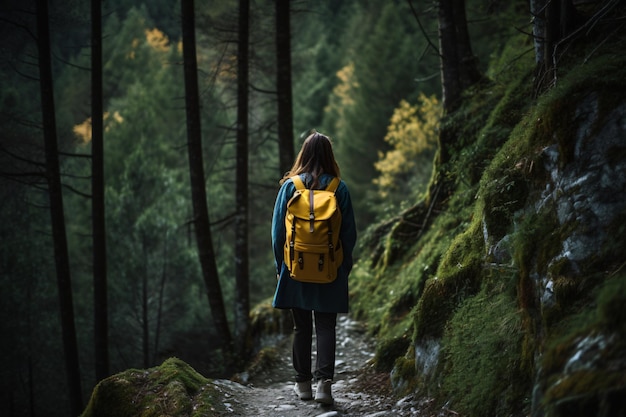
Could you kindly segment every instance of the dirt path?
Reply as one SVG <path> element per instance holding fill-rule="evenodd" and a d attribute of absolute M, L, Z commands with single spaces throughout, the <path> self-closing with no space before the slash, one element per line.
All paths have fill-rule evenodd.
<path fill-rule="evenodd" d="M 409 416 L 430 416 L 435 414 L 424 412 L 428 405 L 425 401 L 418 401 L 411 396 L 400 399 L 392 397 L 387 374 L 376 374 L 368 365 L 374 354 L 374 347 L 361 326 L 346 315 L 340 315 L 338 319 L 337 338 L 336 374 L 333 386 L 334 406 L 324 406 L 312 401 L 302 401 L 297 398 L 293 390 L 293 369 L 291 365 L 291 339 L 286 337 L 278 348 L 281 354 L 280 364 L 270 371 L 256 375 L 246 386 L 229 381 L 215 381 L 223 390 L 227 399 L 225 403 L 230 415 L 237 417 L 337 417 L 360 416 L 364 417 Z"/>

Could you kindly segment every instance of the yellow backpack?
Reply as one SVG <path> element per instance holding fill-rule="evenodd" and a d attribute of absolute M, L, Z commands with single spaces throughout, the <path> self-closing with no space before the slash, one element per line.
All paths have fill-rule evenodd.
<path fill-rule="evenodd" d="M 343 260 L 343 251 L 339 237 L 341 222 L 341 212 L 337 204 L 335 192 L 340 182 L 339 178 L 334 177 L 325 190 L 307 189 L 298 175 L 291 177 L 296 189 L 294 194 L 287 204 L 287 210 L 285 218 L 286 234 L 286 240 L 284 250 L 284 259 L 292 279 L 299 281 L 313 283 L 330 283 L 336 279 L 337 271 Z"/>

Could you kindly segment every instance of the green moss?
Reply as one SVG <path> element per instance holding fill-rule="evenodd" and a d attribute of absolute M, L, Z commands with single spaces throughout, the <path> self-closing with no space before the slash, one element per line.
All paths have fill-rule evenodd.
<path fill-rule="evenodd" d="M 443 252 L 449 246 L 451 239 L 450 228 L 461 229 L 467 226 L 460 223 L 456 216 L 437 216 L 434 221 L 437 225 L 427 230 L 419 241 L 406 249 L 403 263 L 397 262 L 384 268 L 372 269 L 363 263 L 357 263 L 351 275 L 351 309 L 354 315 L 359 319 L 367 322 L 369 331 L 381 338 L 397 337 L 406 333 L 412 326 L 413 317 L 411 313 L 422 294 L 425 283 L 436 271 Z M 458 212 L 466 212 L 466 209 Z"/>
<path fill-rule="evenodd" d="M 507 153 L 507 157 L 496 160 L 485 173 L 478 192 L 479 199 L 474 201 L 463 199 L 466 208 L 459 213 L 467 212 L 467 207 L 474 207 L 471 222 L 466 230 L 456 238 L 445 253 L 435 279 L 428 282 L 416 314 L 416 337 L 428 335 L 438 337 L 447 319 L 459 301 L 476 292 L 480 284 L 480 275 L 485 259 L 485 252 L 481 222 L 484 218 L 492 239 L 500 239 L 510 230 L 513 214 L 523 206 L 528 195 L 529 187 L 525 171 L 526 165 L 520 164 Z M 501 99 L 487 108 L 492 110 L 495 104 L 496 109 L 488 113 L 487 124 L 478 134 L 479 140 L 473 145 L 464 149 L 473 149 L 470 154 L 461 154 L 460 165 L 467 167 L 480 167 L 479 172 L 483 172 L 513 127 L 521 119 L 528 91 L 527 77 L 520 77 L 519 81 L 502 93 Z M 478 103 L 485 104 L 479 98 Z M 499 94 L 492 94 L 497 98 Z"/>
<path fill-rule="evenodd" d="M 401 394 L 406 394 L 414 391 L 417 387 L 416 370 L 416 365 L 415 360 L 402 356 L 397 359 L 394 364 L 393 370 L 391 373 L 391 382 L 395 392 Z"/>
<path fill-rule="evenodd" d="M 500 174 L 495 174 L 491 177 L 487 177 L 484 181 L 480 192 L 485 205 L 484 210 L 484 221 L 490 238 L 494 244 L 511 230 L 511 226 L 514 214 L 524 206 L 529 192 L 529 187 L 525 177 L 520 170 L 512 169 L 508 169 Z"/>
<path fill-rule="evenodd" d="M 424 201 L 403 212 L 392 227 L 386 239 L 383 262 L 382 267 L 389 266 L 398 261 L 405 254 L 408 246 L 407 242 L 417 237 L 427 225 L 428 201 Z"/>
<path fill-rule="evenodd" d="M 522 370 L 520 362 L 523 334 L 522 320 L 516 305 L 515 298 L 505 292 L 494 292 L 484 289 L 475 296 L 466 298 L 451 318 L 442 339 L 442 355 L 446 359 L 439 377 L 442 382 L 442 397 L 452 401 L 453 408 L 466 416 L 508 415 L 509 410 L 528 411 L 527 386 L 530 380 L 530 375 Z M 512 282 L 507 277 L 502 282 Z M 504 272 L 508 276 L 511 272 Z"/>
<path fill-rule="evenodd" d="M 534 282 L 531 276 L 534 272 L 546 276 L 550 262 L 561 251 L 564 229 L 560 224 L 553 209 L 546 207 L 540 212 L 526 214 L 520 218 L 517 229 L 513 236 L 513 248 L 515 263 L 519 267 L 520 273 L 518 288 L 518 300 L 522 309 L 536 309 L 535 301 L 536 295 Z M 537 265 L 537 271 L 532 270 L 531 265 Z"/>
<path fill-rule="evenodd" d="M 597 267 L 598 270 L 607 270 L 611 271 L 617 269 L 623 268 L 625 265 L 624 255 L 626 246 L 626 210 L 615 217 L 608 228 L 612 238 L 607 240 L 602 249 L 602 252 L 606 254 L 605 259 L 599 259 Z"/>
<path fill-rule="evenodd" d="M 593 396 L 601 392 L 611 391 L 619 387 L 626 387 L 626 374 L 622 371 L 581 370 L 560 378 L 556 384 L 549 388 L 546 393 L 546 403 L 554 403 L 567 398 L 574 398 L 584 396 Z"/>
<path fill-rule="evenodd" d="M 598 323 L 604 329 L 609 332 L 620 332 L 621 335 L 626 335 L 626 310 L 624 307 L 626 304 L 626 274 L 622 271 L 621 274 L 615 275 L 611 277 L 606 281 L 597 298 Z"/>
<path fill-rule="evenodd" d="M 392 274 L 386 274 L 376 273 L 359 262 L 353 269 L 350 277 L 351 285 L 351 310 L 357 319 L 368 323 L 368 331 L 372 334 L 378 334 L 382 337 L 386 336 L 380 333 L 381 326 L 384 325 L 383 316 L 386 311 L 390 288 L 394 288 L 394 278 L 398 278 Z"/>
<path fill-rule="evenodd" d="M 377 370 L 387 372 L 391 371 L 397 358 L 405 356 L 410 345 L 410 340 L 405 334 L 403 336 L 381 340 L 377 345 L 375 357 L 375 365 Z"/>
<path fill-rule="evenodd" d="M 480 275 L 484 254 L 484 249 L 479 220 L 475 219 L 466 232 L 458 236 L 454 240 L 446 252 L 439 266 L 436 275 L 427 282 L 415 314 L 415 338 L 432 337 L 438 338 L 442 335 L 445 324 L 458 304 L 466 297 L 475 294 L 480 285 Z"/>
<path fill-rule="evenodd" d="M 280 366 L 280 354 L 276 347 L 270 346 L 262 349 L 255 357 L 248 367 L 248 371 L 250 378 L 251 378 L 264 372 L 272 370 L 275 367 Z"/>
<path fill-rule="evenodd" d="M 218 393 L 209 381 L 184 362 L 176 358 L 169 358 L 160 366 L 146 370 L 131 369 L 104 379 L 95 387 L 89 402 L 81 417 L 154 417 L 166 415 L 171 416 L 208 416 L 219 415 L 215 399 Z"/>
<path fill-rule="evenodd" d="M 586 405 L 594 403 L 597 408 L 612 392 L 626 392 L 626 377 L 623 353 L 626 351 L 626 315 L 623 308 L 626 298 L 626 273 L 617 273 L 606 280 L 593 294 L 595 302 L 563 320 L 558 326 L 553 327 L 551 335 L 548 339 L 542 361 L 542 366 L 546 375 L 546 390 L 543 402 L 548 411 L 547 415 L 558 416 L 565 416 L 564 410 L 585 410 Z M 566 364 L 571 363 L 572 359 L 582 351 L 592 352 L 592 356 L 583 354 L 582 360 L 576 361 L 578 367 L 567 369 Z M 580 412 L 569 415 L 583 416 Z M 625 407 L 622 398 L 620 407 Z"/>
<path fill-rule="evenodd" d="M 519 81 L 520 75 L 528 72 L 533 69 L 535 64 L 533 50 L 532 38 L 523 33 L 517 33 L 509 38 L 504 45 L 501 53 L 494 57 L 490 63 L 489 68 L 487 72 L 497 83 L 507 85 L 514 84 Z"/>
<path fill-rule="evenodd" d="M 264 335 L 290 334 L 293 328 L 293 322 L 291 318 L 291 314 L 289 310 L 276 309 L 272 307 L 272 299 L 269 298 L 255 306 L 250 313 L 250 334 L 253 339 L 257 339 Z"/>

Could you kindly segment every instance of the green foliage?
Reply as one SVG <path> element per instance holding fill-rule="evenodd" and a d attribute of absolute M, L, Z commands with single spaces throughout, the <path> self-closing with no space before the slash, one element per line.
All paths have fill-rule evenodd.
<path fill-rule="evenodd" d="M 59 331 L 60 326 L 58 308 L 56 280 L 53 272 L 55 268 L 49 229 L 49 214 L 43 207 L 47 206 L 46 194 L 34 189 L 28 189 L 3 177 L 0 181 L 0 198 L 2 202 L 0 210 L 6 221 L 0 222 L 0 293 L 1 298 L 0 319 L 0 332 L 3 340 L 0 344 L 0 354 L 6 361 L 0 372 L 0 389 L 12 395 L 14 410 L 28 410 L 30 405 L 28 399 L 24 394 L 25 370 L 32 366 L 34 376 L 46 381 L 48 386 L 42 385 L 37 393 L 38 401 L 47 404 L 55 404 L 60 409 L 70 408 L 64 396 L 60 398 L 54 387 L 65 386 L 65 376 L 58 368 L 59 361 L 51 361 L 50 357 L 61 358 L 63 353 Z"/>
<path fill-rule="evenodd" d="M 334 138 L 338 158 L 344 179 L 348 182 L 355 205 L 360 209 L 357 213 L 357 224 L 367 224 L 372 218 L 373 208 L 370 202 L 371 182 L 377 175 L 374 167 L 379 151 L 386 151 L 388 147 L 384 140 L 389 119 L 402 98 L 412 102 L 417 98 L 418 89 L 413 80 L 418 72 L 419 52 L 416 42 L 415 25 L 409 18 L 408 5 L 389 1 L 381 9 L 376 5 L 355 4 L 348 28 L 343 32 L 346 38 L 354 39 L 347 50 L 340 51 L 344 56 L 343 68 L 337 73 L 340 79 L 336 86 L 325 110 L 325 117 L 322 128 Z M 363 28 L 370 28 L 367 36 L 363 36 Z"/>
<path fill-rule="evenodd" d="M 333 76 L 343 65 L 343 50 L 346 46 L 347 37 L 344 33 L 348 28 L 346 24 L 353 18 L 353 8 L 354 1 L 316 1 L 314 13 L 292 14 L 292 45 L 297 47 L 292 49 L 292 65 L 293 79 L 298 81 L 293 84 L 294 116 L 294 132 L 296 137 L 312 128 L 320 129 L 324 118 L 324 110 L 329 102 L 330 94 L 337 82 Z M 332 137 L 334 132 L 329 131 Z"/>
<path fill-rule="evenodd" d="M 493 79 L 501 79 L 503 69 L 510 75 L 517 73 L 507 70 L 518 66 L 521 59 L 524 67 L 528 68 L 526 63 L 535 61 L 532 51 L 532 37 L 526 34 L 532 32 L 531 21 L 528 17 L 528 2 L 515 2 L 499 1 L 487 3 L 479 0 L 466 0 L 466 10 L 470 35 L 472 42 L 472 49 L 478 60 L 480 69 Z"/>
<path fill-rule="evenodd" d="M 159 30 L 151 28 L 142 10 L 131 10 L 125 22 L 118 22 L 113 15 L 106 26 L 120 33 L 114 40 L 120 43 L 118 49 L 108 49 L 105 55 L 106 67 L 113 72 L 118 81 L 105 106 L 105 151 L 106 219 L 108 250 L 109 312 L 111 346 L 120 346 L 111 358 L 112 369 L 155 362 L 176 346 L 180 355 L 193 362 L 193 358 L 187 358 L 190 347 L 180 345 L 181 335 L 207 326 L 208 310 L 194 246 L 191 241 L 192 231 L 186 226 L 190 217 L 188 174 L 186 168 L 186 157 L 180 120 L 185 114 L 174 106 L 182 91 L 181 67 L 171 64 L 180 59 L 180 53 Z M 91 244 L 83 236 L 90 236 L 90 201 L 68 193 L 68 224 L 76 292 L 80 294 L 91 292 L 91 272 L 88 266 L 76 261 L 90 257 Z M 79 141 L 76 145 L 76 153 L 90 153 L 90 120 L 78 119 L 80 112 L 59 126 L 67 131 L 73 131 Z M 66 171 L 79 176 L 68 182 L 78 189 L 88 189 L 89 183 L 79 178 L 89 178 L 91 165 L 68 159 L 64 166 Z M 90 295 L 78 297 L 77 309 L 78 317 L 91 317 Z M 79 319 L 79 328 L 89 328 L 90 322 Z M 88 336 L 83 336 L 83 345 L 90 344 Z M 140 69 L 144 77 L 137 76 Z"/>

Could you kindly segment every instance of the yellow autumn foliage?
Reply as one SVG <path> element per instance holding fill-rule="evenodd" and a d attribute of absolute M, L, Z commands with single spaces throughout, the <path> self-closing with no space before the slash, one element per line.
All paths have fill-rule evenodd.
<path fill-rule="evenodd" d="M 149 45 L 156 50 L 162 52 L 169 52 L 169 39 L 163 32 L 156 28 L 152 29 L 146 29 L 145 31 L 146 39 Z"/>
<path fill-rule="evenodd" d="M 87 144 L 91 142 L 92 136 L 92 119 L 93 118 L 89 117 L 82 122 L 74 126 L 72 130 L 75 135 L 83 144 Z M 124 121 L 123 117 L 121 115 L 117 110 L 112 115 L 108 112 L 103 113 L 103 119 L 105 123 L 105 132 L 109 130 L 114 122 L 120 124 Z"/>
<path fill-rule="evenodd" d="M 352 93 L 359 85 L 354 74 L 354 63 L 351 62 L 337 72 L 337 76 L 340 81 L 340 83 L 335 86 L 333 92 L 340 100 L 341 105 L 345 106 L 354 104 Z"/>
<path fill-rule="evenodd" d="M 391 190 L 396 188 L 399 177 L 409 174 L 416 168 L 418 154 L 435 147 L 437 142 L 438 128 L 442 112 L 441 105 L 435 96 L 427 97 L 421 93 L 418 105 L 412 105 L 403 99 L 392 115 L 384 140 L 393 148 L 384 153 L 379 151 L 379 160 L 375 163 L 375 167 L 380 173 L 379 177 L 373 180 L 379 186 L 379 194 L 382 198 L 386 198 Z"/>
<path fill-rule="evenodd" d="M 333 93 L 331 96 L 330 103 L 325 107 L 324 111 L 327 113 L 336 112 L 337 116 L 337 121 L 335 125 L 335 131 L 343 131 L 346 119 L 345 116 L 348 108 L 354 106 L 355 103 L 354 98 L 355 91 L 359 88 L 359 83 L 354 73 L 355 69 L 354 63 L 350 62 L 338 71 L 336 75 L 339 81 L 333 89 Z"/>

